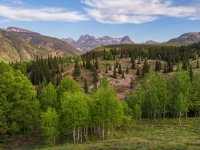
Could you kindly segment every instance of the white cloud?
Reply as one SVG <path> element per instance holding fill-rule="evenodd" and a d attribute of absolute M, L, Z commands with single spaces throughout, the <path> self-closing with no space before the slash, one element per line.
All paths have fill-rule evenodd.
<path fill-rule="evenodd" d="M 85 15 L 75 11 L 69 12 L 61 9 L 51 8 L 34 9 L 20 8 L 12 7 L 8 6 L 4 6 L 0 5 L 0 16 L 10 20 L 25 21 L 64 21 L 68 22 L 83 21 L 88 20 L 88 17 Z"/>
<path fill-rule="evenodd" d="M 195 20 L 200 19 L 200 7 L 198 7 L 200 3 L 200 2 L 196 1 L 197 2 L 190 6 L 187 6 L 175 5 L 172 0 L 81 0 L 86 6 L 86 8 L 85 8 L 89 15 L 96 19 L 98 21 L 104 23 L 116 24 L 119 23 L 131 23 L 138 24 L 148 22 L 159 19 L 159 18 L 163 16 L 166 17 L 171 17 L 184 19 Z"/>

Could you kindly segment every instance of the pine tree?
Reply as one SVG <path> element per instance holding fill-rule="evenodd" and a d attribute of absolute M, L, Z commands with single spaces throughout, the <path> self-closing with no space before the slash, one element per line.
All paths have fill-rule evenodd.
<path fill-rule="evenodd" d="M 145 74 L 149 72 L 149 66 L 146 59 L 145 58 L 144 66 L 143 64 L 142 76 L 146 75 Z"/>
<path fill-rule="evenodd" d="M 88 95 L 89 91 L 87 80 L 84 80 L 84 89 L 85 93 L 87 93 Z"/>
<path fill-rule="evenodd" d="M 129 67 L 127 66 L 126 70 L 126 74 L 130 73 L 129 72 Z"/>
<path fill-rule="evenodd" d="M 123 69 L 122 74 L 122 78 L 126 79 L 125 78 L 125 74 Z"/>
<path fill-rule="evenodd" d="M 99 78 L 98 72 L 95 66 L 93 66 L 93 82 L 96 83 L 98 82 Z"/>
<path fill-rule="evenodd" d="M 160 71 L 159 68 L 159 64 L 157 60 L 156 63 L 155 70 L 156 72 Z"/>
<path fill-rule="evenodd" d="M 119 63 L 118 74 L 122 74 L 122 70 L 121 63 L 120 65 Z"/>
<path fill-rule="evenodd" d="M 85 59 L 83 59 L 83 66 L 85 69 L 86 66 Z"/>
<path fill-rule="evenodd" d="M 136 75 L 140 75 L 140 70 L 139 65 L 137 68 Z"/>
<path fill-rule="evenodd" d="M 114 67 L 113 76 L 113 78 L 117 79 L 115 78 L 117 78 L 117 74 L 116 67 Z"/>
<path fill-rule="evenodd" d="M 109 69 L 111 72 L 112 68 L 112 67 L 109 63 Z"/>
<path fill-rule="evenodd" d="M 80 74 L 80 67 L 77 61 L 75 61 L 74 70 L 73 77 L 76 81 L 77 78 Z"/>
<path fill-rule="evenodd" d="M 88 58 L 86 61 L 86 69 L 91 69 L 92 66 L 90 60 Z"/>
<path fill-rule="evenodd" d="M 99 69 L 99 65 L 97 57 L 95 60 L 95 66 L 97 70 Z"/>
<path fill-rule="evenodd" d="M 131 78 L 130 87 L 132 90 L 134 85 L 132 84 L 134 84 L 132 76 Z"/>
<path fill-rule="evenodd" d="M 134 56 L 132 54 L 131 61 L 131 69 L 135 70 L 136 69 L 135 60 Z"/>
<path fill-rule="evenodd" d="M 199 58 L 197 58 L 197 70 L 199 67 Z"/>

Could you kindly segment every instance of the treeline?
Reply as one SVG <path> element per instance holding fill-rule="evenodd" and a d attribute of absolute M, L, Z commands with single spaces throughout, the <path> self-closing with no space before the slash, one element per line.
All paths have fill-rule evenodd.
<path fill-rule="evenodd" d="M 47 144 L 54 144 L 61 137 L 65 137 L 74 141 L 74 143 L 79 143 L 87 140 L 89 136 L 97 135 L 101 139 L 107 138 L 119 128 L 124 129 L 131 123 L 131 119 L 128 114 L 128 108 L 126 104 L 118 100 L 115 93 L 109 85 L 107 79 L 102 79 L 100 86 L 97 91 L 92 93 L 91 95 L 85 94 L 74 80 L 68 77 L 63 78 L 57 88 L 51 83 L 50 83 L 42 89 L 38 97 L 34 87 L 28 79 L 19 71 L 14 70 L 8 65 L 0 62 L 0 136 L 0 142 L 4 142 L 15 135 L 22 134 L 31 134 L 35 133 L 40 134 L 47 138 Z"/>
<path fill-rule="evenodd" d="M 130 58 L 133 56 L 136 58 L 144 59 L 147 58 L 147 59 L 160 60 L 166 61 L 169 64 L 175 65 L 177 63 L 184 62 L 187 64 L 189 61 L 189 59 L 195 59 L 196 55 L 200 56 L 200 51 L 199 46 L 200 48 L 200 43 L 196 43 L 194 44 L 182 46 L 159 45 L 142 45 L 130 44 L 120 45 L 106 46 L 98 48 L 92 51 L 88 52 L 82 56 L 83 60 L 87 61 L 100 57 L 105 60 L 115 60 L 119 55 L 121 59 L 122 58 Z"/>

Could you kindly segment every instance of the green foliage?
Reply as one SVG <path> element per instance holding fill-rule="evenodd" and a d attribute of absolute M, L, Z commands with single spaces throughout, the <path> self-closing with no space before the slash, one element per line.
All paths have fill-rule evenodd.
<path fill-rule="evenodd" d="M 70 77 L 67 77 L 63 78 L 63 79 L 58 87 L 58 97 L 60 98 L 62 94 L 64 94 L 66 92 L 75 93 L 80 91 L 80 87 L 77 82 L 70 78 Z"/>
<path fill-rule="evenodd" d="M 55 109 L 50 107 L 48 107 L 46 111 L 41 114 L 41 122 L 42 134 L 47 137 L 47 144 L 52 145 L 56 143 L 56 140 L 59 134 L 59 116 Z"/>
<path fill-rule="evenodd" d="M 42 111 L 43 110 L 45 110 L 49 107 L 57 109 L 59 105 L 59 101 L 57 99 L 57 93 L 55 87 L 51 84 L 53 83 L 49 83 L 48 85 L 41 90 L 40 99 L 39 97 L 41 104 Z"/>
<path fill-rule="evenodd" d="M 62 117 L 62 129 L 64 133 L 71 133 L 72 131 L 73 135 L 74 143 L 78 142 L 76 143 L 82 142 L 82 139 L 78 136 L 83 133 L 81 132 L 83 129 L 88 127 L 89 113 L 88 100 L 88 96 L 80 92 L 75 92 L 77 93 L 64 93 L 62 97 L 61 98 Z M 81 136 L 82 138 L 82 135 Z"/>
<path fill-rule="evenodd" d="M 33 129 L 34 126 L 38 117 L 35 112 L 37 110 L 38 112 L 38 109 L 39 105 L 37 100 L 36 99 L 36 93 L 35 89 L 27 78 L 19 71 L 14 71 L 10 66 L 3 63 L 0 63 L 0 115 L 1 113 L 0 122 L 0 134 L 3 138 L 0 140 L 6 140 L 4 139 L 7 135 L 8 137 L 7 133 L 12 132 L 13 134 L 16 133 Z"/>
<path fill-rule="evenodd" d="M 100 135 L 104 140 L 106 132 L 104 131 L 108 130 L 108 131 L 112 129 L 113 128 L 120 126 L 122 123 L 123 113 L 123 109 L 122 105 L 118 99 L 117 98 L 114 92 L 110 86 L 106 78 L 103 78 L 101 82 L 101 86 L 93 96 L 94 102 L 93 100 L 92 115 L 92 119 L 93 123 L 95 126 L 99 126 L 101 130 Z"/>

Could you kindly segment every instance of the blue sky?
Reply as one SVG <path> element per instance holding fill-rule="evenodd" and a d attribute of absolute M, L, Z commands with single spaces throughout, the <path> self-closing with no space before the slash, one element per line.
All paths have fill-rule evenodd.
<path fill-rule="evenodd" d="M 80 35 L 89 34 L 98 37 L 106 35 L 116 37 L 121 37 L 127 35 L 131 37 L 134 42 L 143 42 L 149 40 L 161 41 L 166 41 L 187 32 L 200 32 L 200 0 L 126 0 L 0 0 L 0 27 L 5 28 L 9 26 L 15 26 L 31 30 L 46 35 L 61 38 L 71 37 L 77 40 Z"/>

